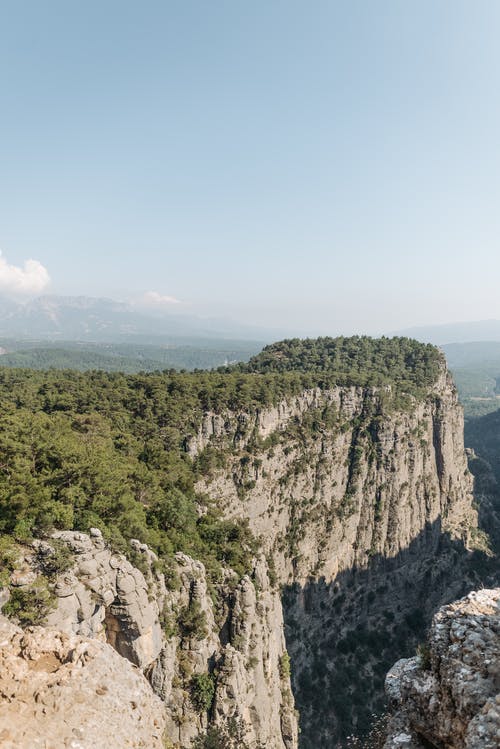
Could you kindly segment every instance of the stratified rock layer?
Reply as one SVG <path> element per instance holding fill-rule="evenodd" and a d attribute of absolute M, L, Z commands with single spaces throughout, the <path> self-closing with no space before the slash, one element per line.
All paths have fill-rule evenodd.
<path fill-rule="evenodd" d="M 142 673 L 105 643 L 59 632 L 51 629 L 36 627 L 23 631 L 0 615 L 0 746 L 5 749 L 159 749 L 163 747 L 164 720 L 162 702 L 154 694 Z"/>
<path fill-rule="evenodd" d="M 429 745 L 441 749 L 497 749 L 500 745 L 500 589 L 475 591 L 457 602 L 442 608 L 434 618 L 428 640 L 428 646 L 420 657 L 398 661 L 386 677 L 386 689 L 389 699 L 395 710 L 389 726 L 389 735 L 384 749 L 428 749 Z"/>

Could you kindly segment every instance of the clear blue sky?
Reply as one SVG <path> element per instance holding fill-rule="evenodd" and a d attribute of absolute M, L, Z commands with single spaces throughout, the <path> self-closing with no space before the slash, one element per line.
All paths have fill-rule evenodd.
<path fill-rule="evenodd" d="M 50 285 L 40 282 L 33 290 L 123 298 L 153 292 L 182 300 L 176 311 L 223 315 L 248 322 L 311 332 L 377 332 L 419 323 L 500 317 L 500 4 L 496 0 L 332 1 L 215 0 L 143 1 L 111 0 L 0 0 L 0 242 L 4 292 L 16 285 L 26 259 L 38 260 L 50 277 Z"/>

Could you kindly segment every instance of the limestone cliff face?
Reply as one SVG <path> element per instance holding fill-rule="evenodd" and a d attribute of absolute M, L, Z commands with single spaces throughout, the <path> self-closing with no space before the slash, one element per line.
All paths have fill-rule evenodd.
<path fill-rule="evenodd" d="M 472 584 L 464 567 L 468 549 L 476 537 L 477 516 L 472 504 L 472 477 L 468 470 L 463 441 L 463 415 L 452 380 L 444 367 L 437 381 L 420 400 L 410 398 L 395 400 L 389 388 L 338 387 L 327 391 L 312 389 L 266 410 L 250 414 L 207 414 L 197 435 L 187 443 L 192 456 L 215 449 L 225 454 L 226 466 L 208 471 L 197 487 L 219 500 L 230 518 L 248 518 L 252 530 L 260 537 L 282 587 L 287 647 L 291 657 L 294 695 L 301 715 L 301 748 L 338 746 L 348 734 L 367 731 L 374 712 L 383 709 L 383 680 L 395 652 L 413 652 L 437 606 L 460 595 Z"/>
<path fill-rule="evenodd" d="M 473 592 L 463 599 L 440 610 L 434 618 L 426 646 L 419 657 L 398 661 L 388 674 L 386 681 L 387 693 L 394 712 L 390 722 L 385 749 L 424 749 L 430 747 L 445 747 L 449 749 L 494 749 L 500 745 L 500 589 Z"/>
<path fill-rule="evenodd" d="M 46 620 L 47 643 L 58 637 L 66 643 L 78 636 L 88 642 L 102 641 L 103 650 L 96 644 L 88 647 L 100 653 L 115 651 L 143 671 L 149 681 L 152 701 L 154 691 L 162 701 L 162 721 L 166 726 L 166 734 L 172 746 L 189 748 L 192 740 L 210 726 L 224 726 L 233 718 L 240 726 L 248 749 L 265 745 L 273 749 L 296 749 L 298 729 L 288 670 L 283 667 L 287 660 L 279 595 L 270 587 L 265 560 L 257 559 L 252 577 L 236 580 L 232 571 L 227 570 L 227 584 L 210 594 L 203 564 L 181 553 L 177 554 L 173 580 L 167 588 L 164 575 L 156 569 L 157 557 L 143 544 L 132 540 L 137 567 L 108 547 L 98 529 L 91 529 L 90 535 L 68 531 L 56 533 L 55 538 L 71 550 L 73 561 L 67 570 L 58 575 L 53 585 L 55 603 Z M 50 541 L 34 541 L 19 561 L 10 583 L 21 589 L 33 582 L 36 575 L 43 572 L 54 553 Z M 213 687 L 213 695 L 202 705 L 196 690 L 197 676 Z M 103 674 L 103 687 L 107 693 L 114 688 Z M 40 647 L 44 647 L 43 628 L 37 634 Z M 129 746 L 156 746 L 135 742 Z M 35 725 L 29 735 L 37 736 Z"/>
<path fill-rule="evenodd" d="M 468 471 L 463 442 L 463 415 L 450 376 L 444 371 L 423 401 L 409 401 L 405 409 L 386 408 L 387 391 L 367 388 L 336 388 L 328 391 L 312 390 L 252 416 L 246 414 L 206 415 L 199 432 L 187 446 L 191 454 L 197 454 L 208 445 L 231 450 L 226 466 L 200 481 L 198 488 L 222 500 L 227 516 L 249 518 L 251 529 L 262 538 L 266 548 L 273 555 L 280 583 L 305 582 L 312 575 L 331 581 L 343 570 L 368 565 L 371 556 L 395 557 L 429 526 L 466 543 L 478 520 L 472 508 L 472 478 Z"/>
<path fill-rule="evenodd" d="M 74 555 L 75 565 L 57 578 L 54 590 L 57 600 L 57 607 L 48 616 L 46 622 L 47 626 L 89 637 L 105 640 L 123 657 L 143 669 L 150 665 L 159 655 L 164 640 L 159 620 L 159 600 L 154 594 L 155 580 L 149 580 L 122 555 L 113 553 L 106 544 L 98 529 L 91 529 L 90 535 L 68 531 L 56 533 L 54 537 L 65 543 Z M 46 553 L 50 558 L 51 550 L 50 542 L 34 542 L 39 558 Z"/>

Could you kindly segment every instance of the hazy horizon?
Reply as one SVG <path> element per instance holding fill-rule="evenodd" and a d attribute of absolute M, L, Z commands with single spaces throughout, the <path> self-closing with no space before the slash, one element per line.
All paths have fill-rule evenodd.
<path fill-rule="evenodd" d="M 285 338 L 350 335 L 393 336 L 404 336 L 441 346 L 446 344 L 500 341 L 500 320 L 472 320 L 370 331 L 362 328 L 354 329 L 336 327 L 334 323 L 328 329 L 260 326 L 226 316 L 219 317 L 190 314 L 174 306 L 152 306 L 139 297 L 128 299 L 115 299 L 82 295 L 66 296 L 48 293 L 37 297 L 5 297 L 0 294 L 0 338 L 16 340 L 77 341 L 118 343 L 128 339 L 144 343 L 156 341 L 179 338 L 196 344 L 215 339 L 263 344 Z"/>
<path fill-rule="evenodd" d="M 2 106 L 0 153 L 0 293 L 21 300 L 46 293 L 134 300 L 149 309 L 167 309 L 179 314 L 228 318 L 251 326 L 308 334 L 366 333 L 374 335 L 415 326 L 500 318 L 499 276 L 500 108 L 497 93 L 500 82 L 500 6 L 490 2 L 377 3 L 231 2 L 88 2 L 80 7 L 60 1 L 13 3 L 1 2 L 0 91 Z"/>

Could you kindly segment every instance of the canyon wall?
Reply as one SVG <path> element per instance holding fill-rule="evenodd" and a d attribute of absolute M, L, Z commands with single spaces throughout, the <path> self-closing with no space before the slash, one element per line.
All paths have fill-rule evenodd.
<path fill-rule="evenodd" d="M 25 545 L 10 581 L 11 591 L 35 585 L 61 544 L 71 551 L 71 563 L 50 583 L 56 598 L 45 625 L 67 635 L 103 642 L 140 669 L 163 704 L 168 745 L 185 749 L 212 731 L 233 732 L 230 740 L 250 749 L 296 749 L 299 742 L 294 700 L 300 711 L 300 747 L 306 749 L 341 746 L 350 734 L 362 735 L 383 706 L 383 677 L 396 656 L 413 653 L 436 607 L 463 594 L 475 581 L 470 549 L 487 550 L 472 501 L 472 477 L 468 470 L 463 443 L 463 415 L 451 380 L 443 364 L 438 378 L 421 397 L 392 391 L 391 386 L 310 388 L 266 408 L 205 414 L 196 433 L 185 437 L 185 449 L 198 469 L 197 491 L 217 504 L 228 518 L 247 523 L 262 544 L 251 574 L 240 578 L 226 567 L 222 583 L 213 587 L 201 562 L 179 552 L 168 571 L 146 545 L 132 540 L 128 560 L 108 547 L 98 530 L 57 532 L 54 538 Z"/>
<path fill-rule="evenodd" d="M 218 499 L 228 517 L 248 519 L 252 531 L 260 537 L 282 593 L 287 644 L 292 664 L 293 689 L 301 717 L 301 746 L 305 749 L 338 745 L 350 735 L 368 731 L 374 713 L 384 710 L 383 679 L 396 653 L 413 653 L 436 607 L 463 594 L 476 580 L 470 566 L 470 548 L 486 548 L 484 538 L 477 528 L 477 513 L 473 507 L 472 482 L 463 445 L 463 414 L 451 379 L 444 366 L 437 381 L 422 398 L 393 399 L 390 388 L 339 387 L 328 390 L 313 389 L 253 415 L 207 414 L 200 429 L 187 446 L 193 457 L 216 450 L 225 457 L 224 467 L 209 469 L 197 488 Z"/>
<path fill-rule="evenodd" d="M 368 564 L 371 556 L 396 557 L 429 526 L 467 544 L 478 522 L 472 506 L 472 483 L 463 446 L 463 415 L 450 376 L 444 370 L 424 400 L 409 399 L 403 411 L 394 404 L 387 406 L 387 394 L 383 389 L 357 388 L 314 389 L 267 410 L 251 414 L 206 415 L 198 435 L 189 442 L 188 451 L 194 456 L 205 448 L 222 450 L 227 464 L 200 480 L 197 488 L 221 502 L 228 517 L 248 518 L 252 531 L 262 539 L 266 551 L 272 555 L 280 584 L 305 583 L 312 576 L 331 582 L 340 571 Z"/>

